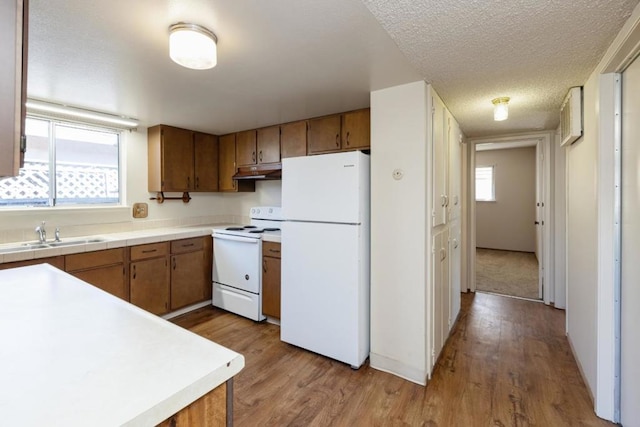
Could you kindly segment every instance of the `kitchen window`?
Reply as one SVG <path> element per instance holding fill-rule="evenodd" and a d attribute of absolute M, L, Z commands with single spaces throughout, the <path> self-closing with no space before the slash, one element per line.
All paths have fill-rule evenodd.
<path fill-rule="evenodd" d="M 78 205 L 118 205 L 121 199 L 119 162 L 120 154 L 120 132 L 112 129 L 44 118 L 27 116 L 26 121 L 27 150 L 25 154 L 24 167 L 20 169 L 19 176 L 0 179 L 0 207 L 16 207 Z"/>
<path fill-rule="evenodd" d="M 475 195 L 476 201 L 495 201 L 495 179 L 494 166 L 480 166 L 476 167 L 475 178 Z"/>

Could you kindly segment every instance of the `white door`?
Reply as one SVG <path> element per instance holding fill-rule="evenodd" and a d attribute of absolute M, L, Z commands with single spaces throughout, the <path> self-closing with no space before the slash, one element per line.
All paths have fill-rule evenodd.
<path fill-rule="evenodd" d="M 640 342 L 638 328 L 640 324 L 640 246 L 640 174 L 640 96 L 640 60 L 636 59 L 625 71 L 622 76 L 623 93 L 622 138 L 622 184 L 621 271 L 621 424 L 627 427 L 640 426 Z"/>
<path fill-rule="evenodd" d="M 544 228 L 544 180 L 544 160 L 543 147 L 541 142 L 536 143 L 536 204 L 535 208 L 536 238 L 535 252 L 538 263 L 538 298 L 543 300 L 544 258 L 543 232 Z"/>

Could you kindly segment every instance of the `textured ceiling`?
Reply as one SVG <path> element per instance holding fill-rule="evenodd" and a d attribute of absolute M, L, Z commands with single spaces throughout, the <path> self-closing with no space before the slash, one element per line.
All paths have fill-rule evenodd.
<path fill-rule="evenodd" d="M 514 132 L 556 128 L 559 121 L 559 108 L 569 88 L 584 84 L 639 0 L 528 0 L 506 1 L 484 0 L 429 0 L 425 1 L 397 0 L 363 0 L 424 79 L 431 83 L 459 122 L 466 135 L 471 137 L 488 136 Z M 491 99 L 502 96 L 511 96 L 508 121 L 493 122 Z"/>
<path fill-rule="evenodd" d="M 387 1 L 383 0 L 125 0 L 96 1 L 74 0 L 30 0 L 30 24 L 28 96 L 135 117 L 145 126 L 163 123 L 219 134 L 369 106 L 369 91 L 422 79 L 432 83 L 468 136 L 484 136 L 557 127 L 559 106 L 569 87 L 583 84 L 639 0 L 554 0 L 504 1 L 482 0 Z M 218 66 L 205 72 L 183 69 L 168 58 L 168 26 L 181 20 L 205 25 L 218 35 Z M 498 96 L 511 96 L 510 118 L 504 122 L 493 122 L 491 99 Z"/>

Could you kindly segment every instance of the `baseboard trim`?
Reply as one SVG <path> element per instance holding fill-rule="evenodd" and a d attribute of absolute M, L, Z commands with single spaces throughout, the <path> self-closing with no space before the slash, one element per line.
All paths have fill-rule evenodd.
<path fill-rule="evenodd" d="M 212 305 L 212 300 L 209 300 L 194 304 L 172 312 L 166 314 L 161 316 L 163 319 L 168 320 L 181 315 L 188 313 L 197 309 Z"/>
<path fill-rule="evenodd" d="M 370 355 L 370 366 L 374 369 L 389 373 L 404 379 L 426 387 L 427 381 L 427 375 L 425 371 L 407 365 L 402 362 L 371 352 Z"/>

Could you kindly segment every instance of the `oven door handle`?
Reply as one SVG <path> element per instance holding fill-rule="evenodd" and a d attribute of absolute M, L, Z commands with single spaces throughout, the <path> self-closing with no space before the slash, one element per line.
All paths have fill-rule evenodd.
<path fill-rule="evenodd" d="M 258 244 L 261 240 L 262 239 L 249 238 L 245 237 L 237 236 L 222 234 L 214 234 L 213 237 L 215 239 L 226 240 L 235 241 Z"/>

